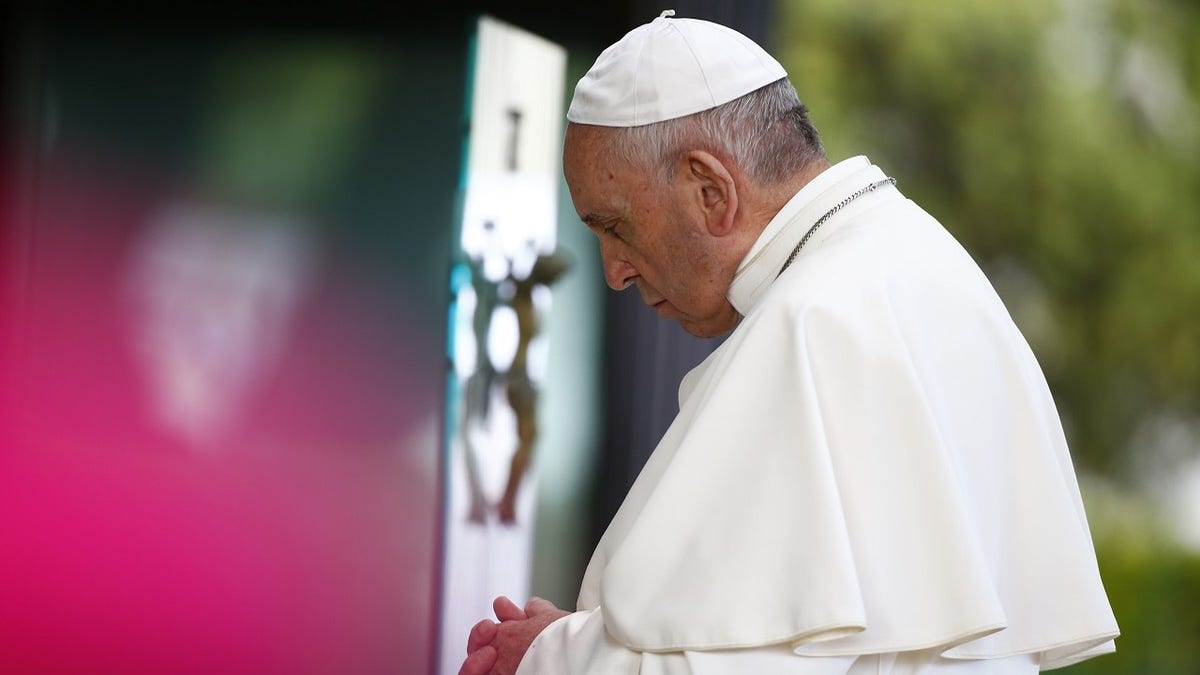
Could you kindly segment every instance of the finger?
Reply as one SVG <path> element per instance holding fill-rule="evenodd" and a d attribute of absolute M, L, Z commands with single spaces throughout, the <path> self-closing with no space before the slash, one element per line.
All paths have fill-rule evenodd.
<path fill-rule="evenodd" d="M 529 600 L 525 607 L 525 613 L 529 618 L 549 611 L 557 611 L 560 609 L 550 601 L 535 596 Z"/>
<path fill-rule="evenodd" d="M 498 619 L 502 621 L 517 620 L 523 620 L 527 618 L 526 613 L 505 596 L 501 596 L 496 598 L 493 604 L 493 608 Z"/>
<path fill-rule="evenodd" d="M 496 649 L 490 645 L 486 645 L 468 656 L 464 661 L 459 671 L 459 675 L 486 675 L 495 664 L 498 658 L 498 653 Z"/>
<path fill-rule="evenodd" d="M 492 642 L 496 634 L 498 623 L 485 619 L 477 623 L 471 630 L 468 638 L 467 649 L 468 655 L 474 652 L 481 647 Z"/>

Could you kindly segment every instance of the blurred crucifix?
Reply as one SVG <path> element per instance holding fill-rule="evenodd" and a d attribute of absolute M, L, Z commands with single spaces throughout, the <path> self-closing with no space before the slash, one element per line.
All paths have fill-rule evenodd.
<path fill-rule="evenodd" d="M 519 333 L 517 350 L 512 363 L 505 376 L 507 399 L 516 416 L 518 444 L 510 464 L 505 490 L 497 506 L 500 520 L 505 523 L 514 523 L 516 519 L 515 510 L 516 497 L 532 456 L 537 436 L 537 414 L 538 388 L 531 375 L 529 367 L 529 347 L 531 342 L 542 330 L 542 318 L 534 301 L 534 292 L 538 286 L 548 287 L 560 278 L 568 269 L 568 261 L 560 251 L 547 255 L 539 255 L 528 275 L 523 280 L 510 275 L 509 279 L 514 283 L 514 293 L 510 303 L 517 316 Z"/>

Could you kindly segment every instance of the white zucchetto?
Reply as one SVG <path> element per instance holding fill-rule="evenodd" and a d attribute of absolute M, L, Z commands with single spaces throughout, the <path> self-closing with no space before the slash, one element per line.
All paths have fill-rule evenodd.
<path fill-rule="evenodd" d="M 568 120 L 575 123 L 614 127 L 639 126 L 677 118 L 719 106 L 788 76 L 781 64 L 753 41 L 733 29 L 703 20 L 669 18 L 674 12 L 668 9 L 659 17 L 634 29 L 602 52 L 590 70 L 577 84 L 567 115 Z"/>

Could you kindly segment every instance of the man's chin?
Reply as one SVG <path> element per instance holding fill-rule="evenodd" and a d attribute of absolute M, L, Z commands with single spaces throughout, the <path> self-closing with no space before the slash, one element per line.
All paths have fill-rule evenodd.
<path fill-rule="evenodd" d="M 698 318 L 684 313 L 665 299 L 651 305 L 660 318 L 675 320 L 687 333 L 700 338 L 713 338 L 721 336 L 729 332 L 737 325 L 740 316 L 730 304 L 715 314 Z"/>
<path fill-rule="evenodd" d="M 714 338 L 727 334 L 737 325 L 738 315 L 735 314 L 731 317 L 706 321 L 694 321 L 687 318 L 680 318 L 676 320 L 685 332 L 699 338 Z"/>

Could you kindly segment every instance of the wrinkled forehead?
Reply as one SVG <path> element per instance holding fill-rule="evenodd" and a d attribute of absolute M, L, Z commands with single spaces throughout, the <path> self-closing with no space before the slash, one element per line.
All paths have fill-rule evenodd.
<path fill-rule="evenodd" d="M 605 169 L 610 169 L 611 155 L 610 149 L 615 135 L 612 129 L 605 127 L 569 123 L 567 129 L 563 150 L 564 171 L 572 171 L 587 167 L 595 167 L 603 164 Z"/>
<path fill-rule="evenodd" d="M 568 126 L 563 153 L 563 171 L 572 195 L 578 206 L 581 197 L 588 201 L 605 193 L 620 189 L 619 179 L 621 173 L 613 160 L 612 154 L 609 150 L 613 131 L 603 127 L 573 124 Z"/>

